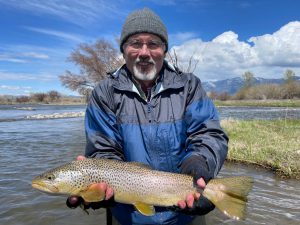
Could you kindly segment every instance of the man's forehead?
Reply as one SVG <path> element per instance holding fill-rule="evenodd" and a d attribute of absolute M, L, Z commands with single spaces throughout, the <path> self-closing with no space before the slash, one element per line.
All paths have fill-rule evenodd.
<path fill-rule="evenodd" d="M 137 39 L 146 39 L 157 40 L 162 41 L 160 37 L 154 34 L 148 33 L 139 33 L 137 34 L 131 35 L 128 39 L 128 40 Z"/>

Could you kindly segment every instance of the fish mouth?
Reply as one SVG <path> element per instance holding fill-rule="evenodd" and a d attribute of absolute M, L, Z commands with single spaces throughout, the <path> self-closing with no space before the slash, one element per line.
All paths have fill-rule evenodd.
<path fill-rule="evenodd" d="M 59 192 L 58 188 L 45 182 L 41 181 L 37 181 L 33 180 L 32 183 L 32 187 L 43 192 L 50 193 L 57 193 Z"/>

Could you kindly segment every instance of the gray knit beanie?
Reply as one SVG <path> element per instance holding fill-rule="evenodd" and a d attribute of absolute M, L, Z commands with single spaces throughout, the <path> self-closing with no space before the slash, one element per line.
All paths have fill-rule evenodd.
<path fill-rule="evenodd" d="M 165 49 L 166 53 L 168 49 L 168 37 L 167 30 L 165 26 L 158 15 L 157 15 L 151 10 L 147 8 L 143 8 L 145 9 L 135 11 L 128 15 L 123 26 L 120 39 L 120 49 L 123 54 L 123 45 L 129 37 L 130 36 L 139 33 L 149 33 L 154 34 L 159 36 L 165 44 L 166 46 L 166 51 Z"/>

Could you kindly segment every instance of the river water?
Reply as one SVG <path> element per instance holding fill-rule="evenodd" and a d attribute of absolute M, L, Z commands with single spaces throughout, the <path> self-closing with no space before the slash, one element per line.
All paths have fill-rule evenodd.
<path fill-rule="evenodd" d="M 17 225 L 78 225 L 82 224 L 105 225 L 105 214 L 103 210 L 90 211 L 90 216 L 80 209 L 70 209 L 65 206 L 66 197 L 46 195 L 31 188 L 31 179 L 42 172 L 51 168 L 72 160 L 79 154 L 83 153 L 85 142 L 82 113 L 85 106 L 0 106 L 0 197 L 1 201 L 0 208 L 0 224 Z M 219 176 L 249 175 L 253 177 L 255 181 L 253 190 L 249 196 L 247 219 L 243 221 L 232 221 L 219 212 L 215 210 L 207 216 L 207 224 L 300 224 L 300 181 L 289 179 L 280 179 L 270 172 L 254 167 L 226 163 L 222 169 Z M 277 108 L 242 108 L 222 107 L 219 112 L 222 119 L 230 117 L 240 119 L 250 118 L 263 119 L 288 118 L 300 119 L 300 109 L 292 108 L 287 109 Z"/>

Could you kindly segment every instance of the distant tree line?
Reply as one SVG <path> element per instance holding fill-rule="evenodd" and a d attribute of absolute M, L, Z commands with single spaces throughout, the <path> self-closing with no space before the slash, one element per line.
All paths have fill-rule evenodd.
<path fill-rule="evenodd" d="M 62 95 L 58 91 L 52 90 L 46 93 L 41 92 L 35 93 L 31 93 L 30 95 L 16 96 L 12 96 L 6 95 L 0 96 L 0 104 L 21 104 L 36 103 L 49 104 L 53 104 L 58 103 L 56 104 L 65 103 L 83 103 L 82 98 L 74 98 Z"/>

